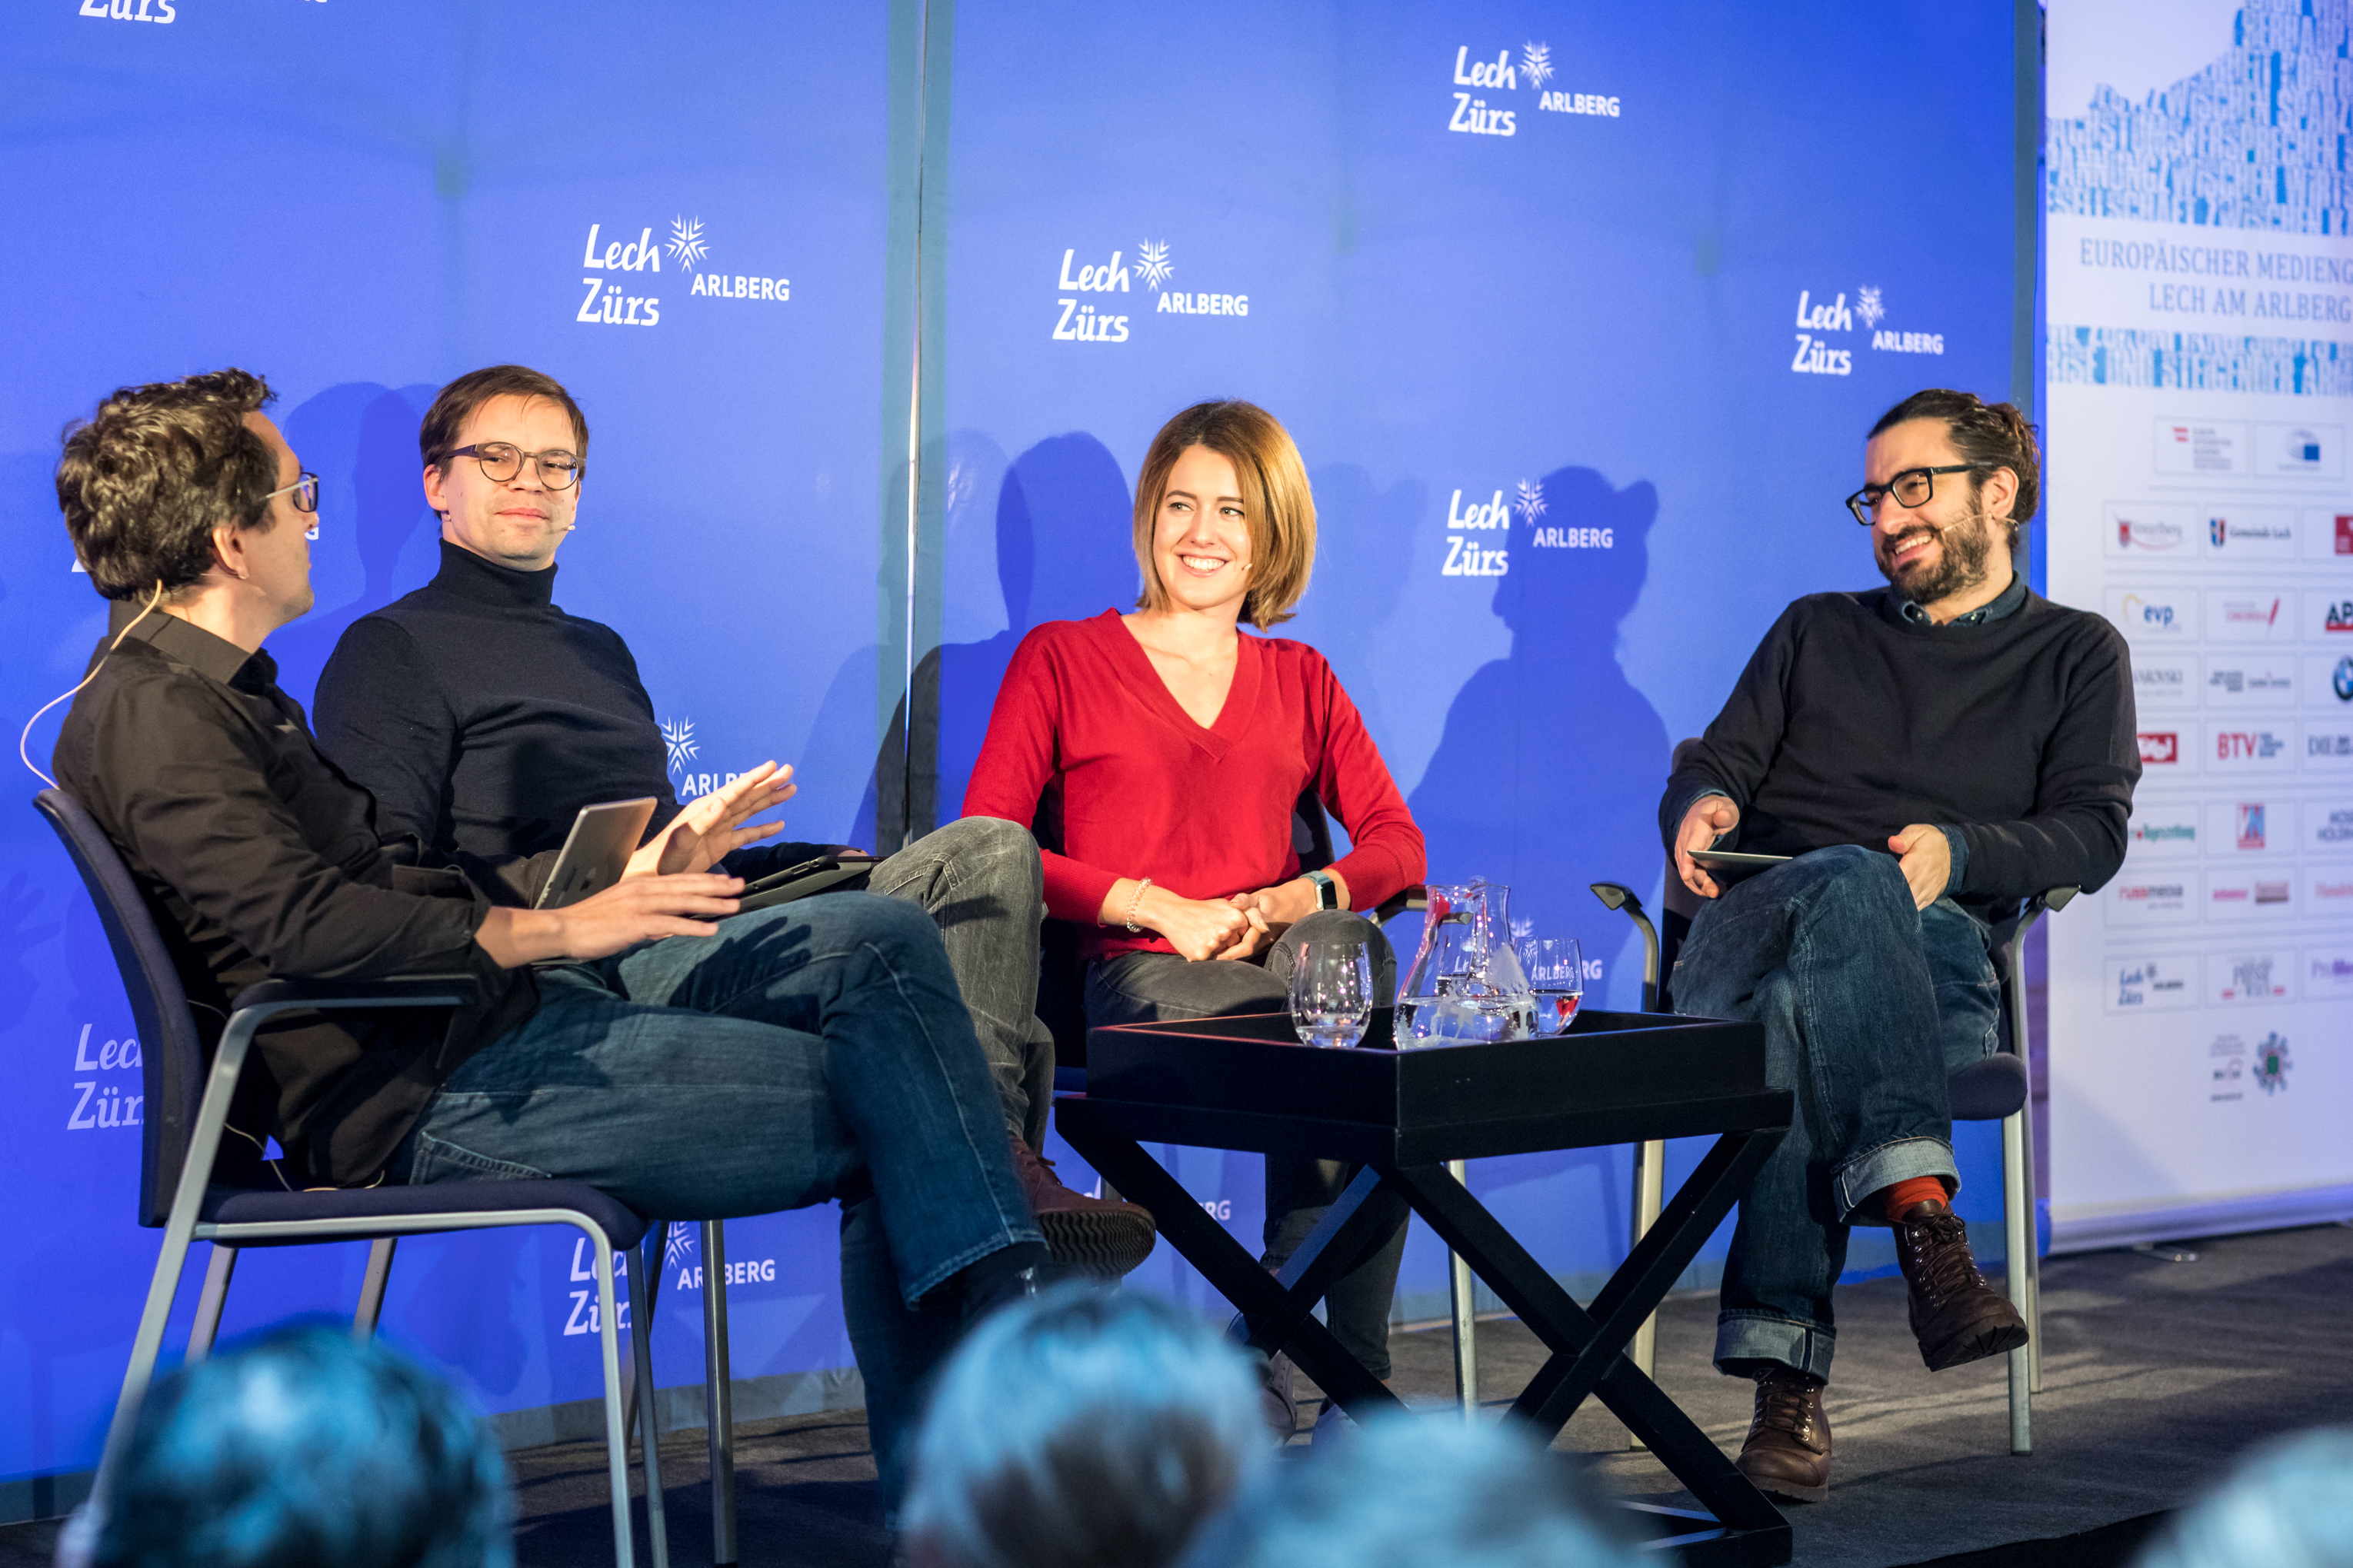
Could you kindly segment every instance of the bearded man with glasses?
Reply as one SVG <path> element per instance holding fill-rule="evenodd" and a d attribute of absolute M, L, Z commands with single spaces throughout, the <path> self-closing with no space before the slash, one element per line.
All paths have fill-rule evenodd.
<path fill-rule="evenodd" d="M 440 569 L 430 584 L 351 625 L 317 682 L 315 721 L 320 745 L 351 779 L 375 795 L 379 831 L 415 834 L 428 848 L 491 856 L 528 856 L 560 848 L 581 805 L 649 796 L 658 801 L 648 832 L 659 836 L 680 813 L 664 737 L 628 644 L 613 628 L 567 613 L 554 604 L 555 553 L 575 526 L 589 449 L 586 415 L 555 379 L 522 365 L 497 365 L 461 375 L 439 392 L 418 430 L 425 500 L 441 521 Z M 991 818 L 965 818 L 910 845 L 874 868 L 870 890 L 917 903 L 933 914 L 1000 1096 L 1016 1171 L 1057 1260 L 1102 1276 L 1126 1273 L 1151 1253 L 1156 1235 L 1149 1212 L 1133 1204 L 1082 1196 L 1060 1184 L 1040 1154 L 1053 1079 L 1052 1037 L 1034 1016 L 1043 882 L 1037 848 L 1024 828 Z M 753 879 L 827 854 L 831 846 L 791 843 L 739 848 L 725 859 L 726 873 Z"/>
<path fill-rule="evenodd" d="M 1806 595 L 1783 611 L 1700 743 L 1684 750 L 1660 806 L 1675 876 L 1704 900 L 1676 962 L 1671 990 L 1680 1012 L 1763 1023 L 1772 1082 L 1797 1089 L 1795 1126 L 1745 1195 L 1722 1283 L 1716 1365 L 1758 1383 L 1756 1420 L 1736 1464 L 1762 1489 L 1801 1501 L 1827 1499 L 1832 1443 L 1821 1400 L 1835 1342 L 1831 1297 L 1853 1225 L 1892 1225 L 1923 1361 L 1935 1371 L 2016 1349 L 2028 1333 L 2017 1311 L 1983 1283 L 1948 1197 L 1957 1189 L 1946 1080 L 1997 1049 L 2000 1004 L 1989 933 L 2027 898 L 2055 886 L 2099 887 L 2122 863 L 2131 794 L 2140 773 L 2128 654 L 2120 635 L 2097 616 L 2050 604 L 2016 574 L 2021 530 L 2039 504 L 2039 455 L 2032 429 L 2013 405 L 1936 389 L 1910 396 L 1877 421 L 1864 448 L 1865 484 L 1845 504 L 1869 533 L 1886 589 Z M 1692 857 L 1714 847 L 1791 858 L 1726 886 Z"/>

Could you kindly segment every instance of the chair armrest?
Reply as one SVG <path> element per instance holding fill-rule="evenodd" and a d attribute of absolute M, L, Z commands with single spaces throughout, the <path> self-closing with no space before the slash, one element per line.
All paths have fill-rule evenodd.
<path fill-rule="evenodd" d="M 1385 924 L 1403 912 L 1427 910 L 1426 886 L 1416 884 L 1408 887 L 1383 902 L 1371 913 L 1376 923 Z"/>
<path fill-rule="evenodd" d="M 291 1006 L 329 1007 L 469 1005 L 479 1000 L 480 984 L 472 974 L 458 973 L 338 981 L 275 980 L 259 983 L 239 993 L 231 1005 L 236 1013 L 257 1007 L 278 1009 Z"/>

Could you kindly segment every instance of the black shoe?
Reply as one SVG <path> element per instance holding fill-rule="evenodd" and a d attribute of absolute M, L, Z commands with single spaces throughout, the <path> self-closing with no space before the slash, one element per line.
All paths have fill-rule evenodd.
<path fill-rule="evenodd" d="M 2029 1342 L 2026 1325 L 2011 1303 L 1987 1285 L 1974 1262 L 1964 1222 L 1943 1204 L 1930 1201 L 1918 1204 L 1894 1221 L 1899 1264 L 1908 1287 L 1910 1323 L 1928 1370 L 1938 1371 L 2018 1349 Z"/>

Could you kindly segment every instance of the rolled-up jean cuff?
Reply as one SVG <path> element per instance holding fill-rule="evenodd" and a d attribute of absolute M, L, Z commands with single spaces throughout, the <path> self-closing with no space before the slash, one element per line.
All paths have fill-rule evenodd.
<path fill-rule="evenodd" d="M 1833 1176 L 1832 1191 L 1841 1223 L 1858 1223 L 1857 1212 L 1874 1194 L 1901 1181 L 1932 1175 L 1945 1179 L 1948 1193 L 1957 1192 L 1959 1184 L 1957 1167 L 1949 1142 L 1936 1138 L 1908 1138 L 1882 1144 L 1846 1163 Z M 1860 1215 L 1860 1223 L 1878 1224 L 1883 1216 L 1873 1212 Z"/>
<path fill-rule="evenodd" d="M 1726 1370 L 1727 1362 L 1770 1361 L 1827 1381 L 1835 1346 L 1835 1331 L 1787 1319 L 1725 1313 L 1719 1318 L 1715 1360 L 1719 1370 Z"/>

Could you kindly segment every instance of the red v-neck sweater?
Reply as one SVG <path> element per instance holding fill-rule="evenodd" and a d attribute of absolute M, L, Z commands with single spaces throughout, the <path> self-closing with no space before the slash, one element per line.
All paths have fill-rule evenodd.
<path fill-rule="evenodd" d="M 1145 877 L 1185 897 L 1206 900 L 1275 886 L 1299 874 L 1291 823 L 1295 801 L 1309 786 L 1348 833 L 1353 847 L 1334 868 L 1348 885 L 1354 907 L 1366 910 L 1425 877 L 1425 844 L 1361 719 L 1324 658 L 1301 642 L 1241 635 L 1233 682 L 1215 725 L 1204 730 L 1183 710 L 1115 610 L 1087 620 L 1042 624 L 1025 637 L 1008 668 L 964 802 L 965 815 L 995 816 L 1060 836 L 1062 852 L 1042 854 L 1048 911 L 1079 925 L 1089 959 L 1132 950 L 1174 951 L 1158 934 L 1095 924 L 1104 899 L 1116 879 Z"/>

